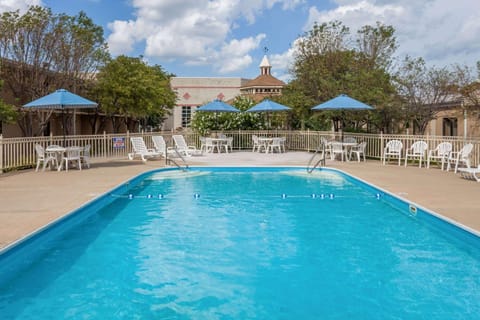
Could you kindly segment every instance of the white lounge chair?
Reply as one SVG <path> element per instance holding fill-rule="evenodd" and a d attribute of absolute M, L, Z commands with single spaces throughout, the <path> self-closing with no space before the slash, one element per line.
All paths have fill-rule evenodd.
<path fill-rule="evenodd" d="M 167 157 L 168 155 L 175 156 L 176 154 L 175 150 L 171 147 L 167 147 L 165 140 L 164 140 L 163 136 L 157 135 L 152 135 L 152 141 L 154 145 L 155 151 L 164 157 Z"/>
<path fill-rule="evenodd" d="M 384 149 L 383 156 L 383 165 L 387 164 L 386 163 L 386 160 L 392 158 L 398 158 L 398 163 L 399 167 L 401 164 L 401 160 L 402 154 L 403 144 L 401 141 L 397 140 L 392 140 L 388 141 Z"/>
<path fill-rule="evenodd" d="M 145 162 L 150 158 L 156 158 L 161 156 L 161 154 L 155 150 L 150 148 L 147 148 L 144 141 L 142 137 L 131 137 L 130 139 L 132 146 L 133 152 L 128 154 L 128 159 L 133 160 L 136 156 L 140 156 L 143 162 Z"/>
<path fill-rule="evenodd" d="M 480 182 L 480 165 L 476 168 L 458 168 L 458 172 L 460 172 L 461 176 L 466 179 L 474 180 L 478 182 Z"/>
<path fill-rule="evenodd" d="M 202 154 L 201 150 L 198 150 L 195 146 L 187 145 L 186 141 L 182 135 L 173 135 L 172 137 L 174 141 L 175 145 L 175 149 L 181 154 L 187 156 L 197 156 Z"/>
<path fill-rule="evenodd" d="M 349 158 L 352 159 L 352 154 L 355 154 L 358 162 L 362 161 L 361 160 L 362 155 L 363 157 L 363 161 L 366 162 L 365 151 L 367 143 L 368 142 L 362 142 L 359 144 L 351 148 L 349 154 Z"/>
<path fill-rule="evenodd" d="M 37 160 L 36 171 L 38 172 L 39 167 L 43 162 L 43 167 L 42 171 L 44 171 L 47 166 L 48 166 L 49 164 L 52 169 L 54 164 L 57 168 L 58 166 L 58 162 L 57 158 L 56 153 L 46 152 L 44 148 L 39 144 L 35 144 L 35 149 L 37 156 Z"/>
<path fill-rule="evenodd" d="M 460 164 L 464 164 L 466 168 L 470 168 L 470 155 L 473 149 L 473 144 L 469 143 L 465 145 L 464 145 L 460 151 L 456 152 L 450 152 L 449 156 L 447 160 L 447 171 L 449 171 L 451 167 L 452 164 L 455 164 L 454 172 L 457 173 Z"/>
<path fill-rule="evenodd" d="M 431 160 L 433 160 L 440 161 L 441 165 L 441 170 L 444 170 L 444 164 L 446 163 L 450 153 L 452 150 L 452 144 L 449 142 L 440 142 L 434 150 L 430 150 L 428 153 L 427 160 L 427 169 L 428 167 L 429 169 Z"/>
<path fill-rule="evenodd" d="M 407 166 L 408 162 L 408 158 L 410 158 L 414 160 L 418 159 L 419 161 L 419 168 L 421 168 L 423 162 L 425 157 L 426 152 L 428 148 L 428 144 L 424 141 L 415 141 L 410 148 L 406 150 L 405 157 L 405 167 Z"/>

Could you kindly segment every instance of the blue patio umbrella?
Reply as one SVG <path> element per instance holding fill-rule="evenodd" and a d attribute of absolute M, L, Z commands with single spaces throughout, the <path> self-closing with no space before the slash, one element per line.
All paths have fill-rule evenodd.
<path fill-rule="evenodd" d="M 343 127 L 344 117 L 343 110 L 373 110 L 374 108 L 364 103 L 352 98 L 345 94 L 340 95 L 316 106 L 311 109 L 314 110 L 342 110 L 341 122 L 342 121 L 342 132 L 341 138 L 343 142 Z"/>
<path fill-rule="evenodd" d="M 218 99 L 216 99 L 206 104 L 201 106 L 196 109 L 197 111 L 216 112 L 239 112 L 239 110 L 232 106 Z"/>
<path fill-rule="evenodd" d="M 291 108 L 268 99 L 263 100 L 263 101 L 247 110 L 247 112 L 270 112 L 283 111 L 287 111 L 291 109 Z"/>
<path fill-rule="evenodd" d="M 23 106 L 25 108 L 48 109 L 64 109 L 87 108 L 96 108 L 98 104 L 68 91 L 64 89 L 59 89 L 52 93 L 28 103 Z"/>
<path fill-rule="evenodd" d="M 29 109 L 29 108 L 36 109 L 53 109 L 62 110 L 62 119 L 64 138 L 65 143 L 65 123 L 64 110 L 67 109 L 88 108 L 95 108 L 99 105 L 97 103 L 92 101 L 70 92 L 64 89 L 59 89 L 54 92 L 43 97 L 39 98 L 24 105 L 23 107 Z"/>
<path fill-rule="evenodd" d="M 267 120 L 269 128 L 270 126 L 269 112 L 287 111 L 291 110 L 291 108 L 268 99 L 264 99 L 263 101 L 256 105 L 255 105 L 247 110 L 247 112 L 267 112 Z"/>
<path fill-rule="evenodd" d="M 374 108 L 364 103 L 350 97 L 344 94 L 342 94 L 334 98 L 316 106 L 311 109 L 313 110 L 370 110 Z"/>

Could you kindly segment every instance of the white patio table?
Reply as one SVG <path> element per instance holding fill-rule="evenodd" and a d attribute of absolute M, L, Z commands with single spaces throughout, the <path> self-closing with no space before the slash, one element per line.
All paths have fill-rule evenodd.
<path fill-rule="evenodd" d="M 52 146 L 48 146 L 45 150 L 46 152 L 55 153 L 57 158 L 57 164 L 58 162 L 57 169 L 59 171 L 61 171 L 63 167 L 64 159 L 66 155 L 67 151 L 78 150 L 80 154 L 80 156 L 84 149 L 85 148 L 79 146 L 63 147 L 56 145 L 50 145 Z"/>
<path fill-rule="evenodd" d="M 211 138 L 212 143 L 215 144 L 219 154 L 220 153 L 223 152 L 220 150 L 224 149 L 226 153 L 228 153 L 228 149 L 227 145 L 228 141 L 228 138 Z M 214 149 L 215 148 L 212 148 L 212 153 Z"/>

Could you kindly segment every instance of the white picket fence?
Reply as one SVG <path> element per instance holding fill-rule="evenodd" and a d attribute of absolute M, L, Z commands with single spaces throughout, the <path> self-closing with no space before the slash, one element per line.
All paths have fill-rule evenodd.
<path fill-rule="evenodd" d="M 33 167 L 36 163 L 35 144 L 39 144 L 45 147 L 54 144 L 64 146 L 80 146 L 91 145 L 91 158 L 115 159 L 126 158 L 131 149 L 130 137 L 135 136 L 143 137 L 148 147 L 153 147 L 151 135 L 163 135 L 168 145 L 173 147 L 172 132 L 165 132 L 131 133 L 71 136 L 64 137 L 60 136 L 5 138 L 0 137 L 0 172 L 29 168 Z M 403 135 L 369 134 L 345 133 L 343 138 L 354 137 L 358 142 L 367 141 L 366 157 L 380 159 L 386 142 L 393 139 L 401 140 L 406 151 L 415 141 L 422 140 L 426 141 L 430 149 L 434 149 L 439 142 L 448 141 L 452 143 L 454 151 L 458 151 L 466 143 L 473 143 L 474 149 L 471 156 L 472 164 L 476 165 L 480 164 L 480 139 L 471 139 L 465 140 L 458 137 L 430 136 L 426 135 Z M 252 148 L 252 135 L 278 137 L 286 137 L 286 144 L 287 150 L 296 151 L 313 151 L 318 148 L 322 137 L 332 140 L 341 140 L 340 134 L 327 131 L 290 131 L 271 130 L 267 131 L 227 131 L 223 133 L 234 138 L 233 143 L 234 150 L 247 150 Z M 188 143 L 200 147 L 200 135 L 190 132 L 176 133 L 183 134 Z"/>

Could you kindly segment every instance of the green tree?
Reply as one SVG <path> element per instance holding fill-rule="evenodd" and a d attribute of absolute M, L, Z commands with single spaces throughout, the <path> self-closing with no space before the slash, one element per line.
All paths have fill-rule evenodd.
<path fill-rule="evenodd" d="M 480 117 L 480 62 L 477 62 L 476 72 L 471 68 L 467 66 L 455 65 L 453 67 L 453 72 L 455 73 L 458 80 L 458 84 L 453 90 L 459 95 L 462 100 L 462 108 L 467 112 L 475 114 Z"/>
<path fill-rule="evenodd" d="M 398 47 L 395 36 L 394 37 L 395 29 L 391 26 L 387 26 L 377 22 L 375 27 L 367 25 L 358 30 L 356 42 L 358 51 L 362 53 L 366 60 L 368 65 L 373 68 L 381 68 L 388 70 L 392 64 L 392 58 L 395 52 Z"/>
<path fill-rule="evenodd" d="M 9 124 L 14 123 L 16 120 L 18 116 L 18 112 L 16 110 L 15 106 L 7 104 L 1 99 L 0 100 L 0 135 L 2 131 L 2 126 L 4 123 Z M 2 91 L 3 83 L 4 82 L 0 80 L 0 92 Z"/>
<path fill-rule="evenodd" d="M 289 127 L 294 128 L 298 128 L 302 130 L 308 129 L 323 130 L 329 126 L 323 121 L 318 121 L 317 116 L 312 119 L 316 121 L 311 121 L 314 114 L 311 109 L 315 102 L 311 97 L 305 95 L 305 93 L 301 90 L 297 81 L 292 81 L 283 88 L 281 96 L 275 100 L 280 103 L 293 108 L 288 114 L 289 118 Z M 323 125 L 318 125 L 323 122 Z"/>
<path fill-rule="evenodd" d="M 32 5 L 25 14 L 20 15 L 19 11 L 5 12 L 0 15 L 0 51 L 1 77 L 20 105 L 50 93 L 57 89 L 62 88 L 84 95 L 86 88 L 95 75 L 97 68 L 105 63 L 109 56 L 101 27 L 96 25 L 82 12 L 75 16 L 70 16 L 63 14 L 53 14 L 50 9 Z M 19 119 L 19 124 L 25 135 L 35 135 L 40 134 L 48 123 L 53 111 L 31 111 L 19 110 L 24 114 Z M 33 132 L 32 118 L 28 113 L 34 114 L 41 124 L 37 132 Z"/>
<path fill-rule="evenodd" d="M 99 104 L 99 109 L 107 114 L 113 123 L 115 133 L 119 131 L 123 124 L 131 131 L 136 131 L 139 125 L 151 125 L 156 126 L 162 123 L 173 108 L 176 100 L 176 95 L 171 89 L 169 83 L 170 75 L 164 72 L 160 65 L 149 66 L 141 58 L 129 57 L 122 55 L 113 60 L 100 70 L 97 77 L 97 82 L 94 91 L 96 96 L 96 100 Z"/>
<path fill-rule="evenodd" d="M 349 47 L 349 29 L 339 22 L 335 21 L 319 25 L 315 25 L 297 44 L 295 59 L 291 72 L 293 77 L 291 88 L 306 102 L 313 102 L 310 108 L 317 104 L 324 102 L 341 94 L 348 94 L 354 98 L 369 104 L 386 113 L 390 111 L 388 106 L 392 105 L 396 97 L 387 68 L 390 64 L 396 47 L 393 28 L 379 24 L 375 27 L 366 26 L 358 32 L 357 48 Z M 369 117 L 370 113 L 364 112 L 351 113 L 342 111 L 332 111 L 312 118 L 322 121 L 317 126 L 313 122 L 308 125 L 314 127 L 325 127 L 323 115 L 330 116 L 337 130 L 341 119 L 346 119 L 347 130 L 359 130 L 365 127 L 379 130 L 383 130 L 385 125 L 380 117 Z M 305 116 L 309 114 L 304 106 L 293 104 L 295 108 L 295 114 Z M 365 126 L 367 118 L 370 126 Z"/>
<path fill-rule="evenodd" d="M 434 119 L 440 110 L 439 106 L 447 102 L 451 102 L 452 92 L 452 88 L 458 87 L 458 74 L 445 67 L 441 68 L 432 67 L 428 67 L 422 58 L 412 58 L 407 56 L 403 61 L 401 66 L 396 73 L 394 80 L 398 93 L 403 102 L 403 108 L 406 118 L 413 123 L 414 127 L 420 134 L 424 133 L 429 122 Z"/>

